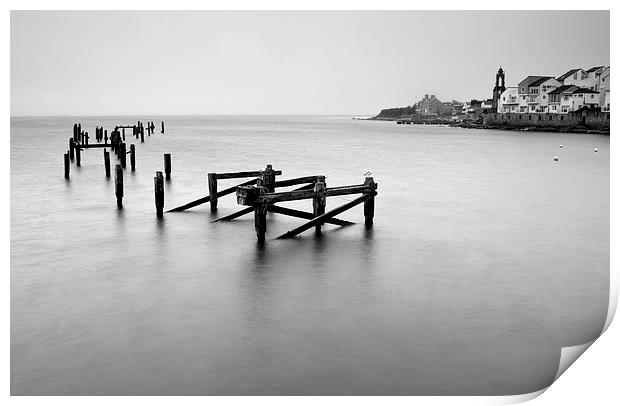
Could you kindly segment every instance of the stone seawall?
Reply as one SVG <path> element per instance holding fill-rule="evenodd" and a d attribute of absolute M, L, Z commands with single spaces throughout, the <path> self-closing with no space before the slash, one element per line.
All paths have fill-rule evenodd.
<path fill-rule="evenodd" d="M 555 128 L 561 129 L 578 128 L 608 131 L 610 127 L 610 113 L 606 112 L 597 112 L 584 111 L 580 112 L 573 112 L 565 114 L 529 113 L 490 113 L 483 115 L 483 125 L 488 126 L 510 129 L 511 128 L 523 128 L 527 127 L 546 128 L 550 129 Z"/>

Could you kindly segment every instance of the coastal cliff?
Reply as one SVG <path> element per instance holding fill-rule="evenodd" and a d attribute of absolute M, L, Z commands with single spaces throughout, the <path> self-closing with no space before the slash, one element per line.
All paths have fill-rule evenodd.
<path fill-rule="evenodd" d="M 407 107 L 403 107 L 389 108 L 381 110 L 377 116 L 370 118 L 373 120 L 395 120 L 400 118 L 404 116 L 411 116 L 415 114 L 416 110 L 415 106 L 411 106 Z"/>

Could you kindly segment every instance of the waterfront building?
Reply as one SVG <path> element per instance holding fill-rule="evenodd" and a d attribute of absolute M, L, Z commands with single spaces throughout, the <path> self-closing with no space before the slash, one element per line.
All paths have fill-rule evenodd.
<path fill-rule="evenodd" d="M 545 78 L 547 79 L 552 77 L 546 76 L 528 76 L 520 82 L 519 81 L 518 88 L 519 108 L 519 112 L 526 113 L 529 111 L 529 107 L 528 103 L 529 97 L 529 85 L 541 79 Z"/>
<path fill-rule="evenodd" d="M 480 114 L 483 112 L 482 109 L 482 103 L 484 102 L 474 99 L 470 100 L 472 101 L 466 102 L 464 104 L 462 110 L 462 114 Z"/>
<path fill-rule="evenodd" d="M 518 84 L 519 112 L 540 113 L 544 113 L 548 112 L 548 93 L 561 86 L 562 84 L 555 78 L 548 76 L 528 76 Z"/>
<path fill-rule="evenodd" d="M 600 92 L 600 79 L 601 75 L 606 68 L 605 66 L 596 66 L 598 67 L 593 67 L 588 70 L 587 71 L 590 82 L 594 84 L 592 86 L 587 87 L 591 90 L 598 91 Z"/>
<path fill-rule="evenodd" d="M 599 107 L 600 99 L 600 93 L 596 91 L 586 88 L 580 88 L 575 91 L 572 96 L 573 96 L 574 105 L 573 106 L 573 111 L 578 110 L 584 107 L 591 109 Z"/>
<path fill-rule="evenodd" d="M 456 101 L 443 103 L 435 95 L 431 95 L 425 94 L 424 98 L 416 103 L 415 104 L 416 108 L 416 112 L 421 115 L 427 116 L 432 115 L 448 115 L 452 114 L 453 107 L 452 103 Z"/>
<path fill-rule="evenodd" d="M 610 67 L 606 67 L 601 74 L 599 78 L 600 80 L 599 84 L 600 100 L 599 104 L 601 108 L 601 111 L 608 112 L 610 111 Z"/>
<path fill-rule="evenodd" d="M 585 107 L 589 109 L 595 109 L 599 107 L 600 99 L 599 92 L 586 88 L 579 88 L 573 85 L 564 85 L 549 93 L 549 113 L 555 113 L 564 114 L 579 110 Z"/>
<path fill-rule="evenodd" d="M 507 87 L 501 94 L 498 101 L 497 112 L 502 113 L 515 113 L 519 111 L 519 102 L 518 87 Z"/>
<path fill-rule="evenodd" d="M 568 113 L 572 107 L 572 95 L 575 91 L 579 89 L 577 86 L 571 85 L 563 85 L 547 93 L 549 97 L 548 106 L 548 112 L 553 114 Z"/>
<path fill-rule="evenodd" d="M 481 110 L 483 114 L 484 114 L 497 111 L 495 110 L 497 109 L 493 107 L 495 103 L 493 99 L 487 99 L 482 101 L 481 102 Z"/>
<path fill-rule="evenodd" d="M 557 79 L 565 85 L 574 85 L 580 88 L 584 88 L 596 91 L 599 89 L 599 79 L 601 74 L 605 67 L 603 65 L 586 70 L 580 68 L 572 69 L 559 77 Z"/>

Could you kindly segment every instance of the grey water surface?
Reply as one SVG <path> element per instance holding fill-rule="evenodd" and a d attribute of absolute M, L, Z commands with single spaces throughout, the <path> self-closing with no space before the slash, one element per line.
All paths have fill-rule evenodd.
<path fill-rule="evenodd" d="M 231 394 L 368 395 L 506 395 L 532 392 L 550 384 L 557 370 L 561 347 L 581 344 L 598 336 L 606 318 L 609 289 L 609 136 L 495 131 L 352 120 L 348 117 L 144 117 L 11 118 L 11 232 L 11 392 L 15 395 L 227 395 Z M 372 170 L 378 189 L 373 230 L 364 229 L 362 205 L 339 216 L 357 224 L 342 228 L 328 225 L 320 238 L 310 230 L 291 240 L 273 240 L 277 236 L 301 224 L 303 220 L 270 213 L 265 247 L 257 245 L 252 214 L 231 222 L 211 223 L 213 219 L 240 209 L 232 195 L 220 200 L 218 214 L 210 214 L 207 204 L 184 213 L 168 213 L 159 221 L 154 214 L 153 175 L 163 168 L 163 153 L 172 153 L 172 179 L 165 183 L 166 210 L 208 194 L 206 172 L 259 170 L 270 164 L 284 173 L 279 179 L 318 174 L 327 176 L 327 187 L 363 183 L 365 171 Z M 154 120 L 157 131 L 142 144 L 127 132 L 128 143 L 136 143 L 136 171 L 125 170 L 124 209 L 116 209 L 113 180 L 105 179 L 102 149 L 85 150 L 80 168 L 72 164 L 70 181 L 63 179 L 63 157 L 75 121 L 94 139 L 94 127 L 136 122 Z M 353 199 L 354 195 L 327 199 L 327 210 Z M 311 200 L 282 205 L 311 211 Z M 166 134 L 159 134 L 159 120 L 165 120 Z M 225 180 L 220 188 L 234 185 L 236 180 Z"/>

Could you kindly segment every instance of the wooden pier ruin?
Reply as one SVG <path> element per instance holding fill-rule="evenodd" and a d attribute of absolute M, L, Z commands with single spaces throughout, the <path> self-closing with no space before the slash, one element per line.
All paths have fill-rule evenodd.
<path fill-rule="evenodd" d="M 278 179 L 282 174 L 282 170 L 274 170 L 272 165 L 266 165 L 264 170 L 216 173 L 207 173 L 208 195 L 167 211 L 167 213 L 184 211 L 206 203 L 210 203 L 210 212 L 217 212 L 219 199 L 225 196 L 235 194 L 237 203 L 245 207 L 235 212 L 213 220 L 213 223 L 233 220 L 247 214 L 253 213 L 256 236 L 259 243 L 264 243 L 267 231 L 267 213 L 274 213 L 306 220 L 303 224 L 277 237 L 276 239 L 291 238 L 314 227 L 315 234 L 320 234 L 325 224 L 347 226 L 355 223 L 335 217 L 360 204 L 364 205 L 363 211 L 365 225 L 368 229 L 373 226 L 375 200 L 377 193 L 377 184 L 372 177 L 366 177 L 363 184 L 327 187 L 325 175 L 313 175 L 287 179 Z M 80 122 L 73 125 L 73 135 L 69 140 L 69 149 L 63 154 L 65 179 L 69 179 L 71 162 L 75 160 L 76 167 L 81 165 L 82 152 L 94 148 L 103 148 L 104 165 L 106 179 L 111 177 L 110 151 L 114 152 L 118 160 L 114 167 L 114 191 L 118 209 L 123 208 L 123 198 L 125 194 L 123 177 L 128 155 L 131 171 L 136 171 L 136 146 L 132 143 L 127 150 L 125 129 L 131 129 L 134 137 L 144 142 L 145 125 L 139 121 L 134 125 L 118 125 L 109 133 L 102 127 L 95 127 L 95 143 L 90 144 L 87 132 L 82 131 Z M 154 195 L 156 214 L 159 219 L 164 216 L 164 175 L 167 182 L 171 177 L 171 154 L 165 153 L 163 157 L 163 170 L 155 172 L 154 181 Z M 280 203 L 299 200 L 312 200 L 312 211 L 305 211 L 281 206 Z M 359 195 L 349 202 L 327 211 L 327 197 Z M 218 181 L 229 179 L 248 179 L 219 191 Z M 147 135 L 151 135 L 155 129 L 155 124 L 151 121 L 146 123 Z M 164 134 L 164 122 L 161 121 L 161 133 Z M 291 190 L 280 191 L 291 187 L 296 187 Z"/>
<path fill-rule="evenodd" d="M 229 221 L 253 212 L 257 238 L 260 243 L 264 242 L 267 230 L 266 223 L 266 214 L 270 212 L 304 219 L 309 221 L 290 231 L 276 238 L 279 239 L 292 237 L 314 227 L 317 234 L 321 234 L 321 228 L 325 223 L 341 226 L 350 225 L 354 223 L 334 217 L 362 203 L 364 203 L 365 227 L 372 227 L 374 215 L 374 200 L 377 193 L 377 185 L 372 177 L 367 177 L 363 184 L 327 188 L 324 175 L 315 175 L 277 181 L 275 175 L 281 175 L 282 171 L 273 170 L 272 165 L 267 165 L 266 170 L 228 173 L 208 173 L 208 180 L 209 195 L 172 209 L 167 212 L 179 212 L 210 202 L 212 212 L 217 211 L 218 199 L 229 194 L 236 193 L 237 203 L 247 207 L 234 213 L 213 220 L 213 222 Z M 313 199 L 313 212 L 308 212 L 280 206 L 275 203 L 307 199 Z M 331 196 L 354 195 L 362 195 L 345 204 L 326 212 L 326 199 Z M 218 179 L 233 179 L 255 177 L 250 180 L 218 192 Z M 276 192 L 277 188 L 289 187 L 297 185 L 303 185 L 293 190 L 282 192 Z"/>
<path fill-rule="evenodd" d="M 103 152 L 105 175 L 106 179 L 111 177 L 111 172 L 110 153 L 108 149 L 115 153 L 119 163 L 115 168 L 115 193 L 117 200 L 117 206 L 122 209 L 122 199 L 124 194 L 122 172 L 127 166 L 127 155 L 129 155 L 129 160 L 131 171 L 136 171 L 136 149 L 135 144 L 129 144 L 129 152 L 127 148 L 125 130 L 130 128 L 136 139 L 140 138 L 144 143 L 144 124 L 140 121 L 133 125 L 116 125 L 108 138 L 108 131 L 98 125 L 95 129 L 95 143 L 89 143 L 89 139 L 88 132 L 82 131 L 82 126 L 80 122 L 73 125 L 73 133 L 68 142 L 69 148 L 63 157 L 64 161 L 64 178 L 70 180 L 70 163 L 75 160 L 76 167 L 81 166 L 82 154 L 85 150 L 96 148 L 103 148 Z M 170 175 L 170 154 L 165 154 L 165 161 L 167 178 L 169 179 Z M 153 122 L 148 122 L 147 127 L 149 135 L 153 131 L 155 127 Z"/>

